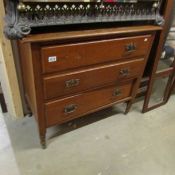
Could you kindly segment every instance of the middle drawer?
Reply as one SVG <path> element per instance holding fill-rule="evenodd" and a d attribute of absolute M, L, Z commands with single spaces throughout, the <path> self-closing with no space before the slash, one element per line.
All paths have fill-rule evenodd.
<path fill-rule="evenodd" d="M 144 59 L 137 59 L 139 60 L 134 60 L 120 63 L 101 66 L 100 66 L 79 71 L 76 71 L 68 73 L 45 77 L 43 80 L 44 88 L 44 98 L 47 99 L 56 98 L 56 97 L 68 95 L 87 90 L 110 84 L 113 84 L 120 80 L 120 81 L 126 79 L 136 76 L 142 71 Z"/>

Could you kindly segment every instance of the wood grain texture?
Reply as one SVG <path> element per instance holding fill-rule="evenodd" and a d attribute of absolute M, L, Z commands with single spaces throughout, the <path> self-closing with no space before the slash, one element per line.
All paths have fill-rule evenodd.
<path fill-rule="evenodd" d="M 105 40 L 90 42 L 62 45 L 46 47 L 41 48 L 43 73 L 47 73 L 56 71 L 67 70 L 72 68 L 76 68 L 82 66 L 86 66 L 91 65 L 108 62 L 111 61 L 120 61 L 121 59 L 138 57 L 139 56 L 145 56 L 152 40 L 151 35 L 142 35 L 140 36 L 130 37 Z M 135 50 L 128 51 L 127 49 L 130 45 L 134 45 L 135 46 Z M 57 60 L 54 62 L 50 62 L 47 60 L 51 57 L 56 57 Z"/>
<path fill-rule="evenodd" d="M 22 39 L 22 42 L 40 42 L 55 41 L 62 40 L 71 39 L 90 38 L 102 37 L 106 37 L 110 36 L 111 37 L 115 37 L 120 36 L 124 34 L 128 35 L 134 33 L 139 33 L 137 34 L 143 33 L 147 33 L 157 31 L 161 31 L 162 29 L 162 27 L 153 25 L 146 25 L 142 26 L 135 26 L 125 27 L 111 28 L 105 29 L 107 28 L 102 29 L 84 30 L 63 32 L 53 33 L 41 34 L 31 35 L 27 37 Z"/>
<path fill-rule="evenodd" d="M 41 62 L 39 58 L 41 57 L 40 54 L 40 46 L 35 44 L 32 44 L 31 47 L 32 55 L 33 71 L 35 87 L 34 86 L 36 94 L 35 95 L 36 101 L 37 99 L 36 104 L 37 113 L 38 125 L 39 133 L 41 142 L 45 143 L 44 142 L 44 140 L 46 133 L 46 123 L 44 109 L 44 95 L 43 91 L 42 76 L 41 71 L 42 73 L 41 66 Z"/>
<path fill-rule="evenodd" d="M 48 76 L 44 78 L 44 84 L 43 82 L 44 89 L 45 99 L 49 99 L 54 98 L 61 96 L 79 93 L 86 90 L 91 89 L 98 87 L 103 86 L 110 84 L 116 84 L 120 81 L 122 81 L 138 76 L 141 70 L 142 72 L 143 68 L 143 64 L 144 60 L 145 59 L 141 58 L 139 59 L 125 62 L 109 64 L 109 65 L 98 66 L 94 68 L 86 69 L 79 71 L 70 72 L 65 74 L 60 74 L 52 76 Z M 74 86 L 70 87 L 66 87 L 66 82 L 70 81 L 72 80 L 77 80 L 78 84 Z M 128 71 L 128 74 L 127 72 L 125 73 L 124 71 Z"/>
<path fill-rule="evenodd" d="M 54 34 L 36 35 L 30 36 L 20 41 L 19 44 L 21 48 L 21 59 L 23 67 L 23 71 L 25 75 L 24 82 L 27 86 L 31 85 L 33 87 L 26 87 L 26 93 L 34 107 L 33 107 L 36 113 L 41 143 L 45 142 L 46 129 L 51 126 L 62 123 L 118 103 L 124 102 L 128 102 L 127 111 L 129 110 L 137 92 L 138 88 L 150 51 L 155 34 L 157 30 L 161 30 L 161 28 L 156 26 L 151 26 L 149 28 L 145 27 L 106 29 L 88 31 L 89 35 L 85 32 L 79 31 L 67 33 L 68 32 Z M 45 63 L 49 56 L 54 56 L 56 53 L 59 58 L 68 55 L 68 57 L 63 59 L 65 61 L 58 59 L 58 63 L 52 62 L 50 63 Z M 125 50 L 127 44 L 132 44 L 135 43 L 136 49 L 129 53 Z M 81 52 L 82 57 L 77 59 Z M 65 38 L 69 39 L 69 42 L 65 41 Z M 124 76 L 123 76 L 118 72 L 123 72 Z M 122 33 L 126 33 L 124 38 Z M 86 38 L 86 40 L 81 40 L 81 38 Z M 53 63 L 54 67 L 49 65 Z M 127 74 L 125 69 L 129 70 Z M 93 36 L 96 38 L 92 40 Z M 44 36 L 42 38 L 36 38 Z M 69 82 L 67 86 L 67 81 Z M 64 89 L 68 87 L 69 89 Z"/>
<path fill-rule="evenodd" d="M 118 85 L 101 89 L 80 94 L 79 95 L 71 96 L 67 98 L 51 102 L 46 104 L 46 120 L 47 126 L 50 126 L 55 124 L 58 123 L 78 117 L 86 114 L 93 110 L 93 111 L 97 108 L 116 102 L 119 100 L 124 99 L 131 96 L 132 81 L 131 83 L 120 85 Z M 67 105 L 76 105 L 76 107 L 75 111 L 71 113 L 67 113 L 64 111 Z M 115 95 L 115 91 L 119 90 L 121 94 L 117 95 Z"/>
<path fill-rule="evenodd" d="M 28 102 L 31 109 L 35 117 L 37 117 L 37 103 L 35 87 L 34 71 L 32 59 L 31 45 L 30 43 L 20 44 L 20 42 L 19 42 L 20 60 L 21 61 L 22 77 L 23 78 L 25 94 L 27 102 Z"/>

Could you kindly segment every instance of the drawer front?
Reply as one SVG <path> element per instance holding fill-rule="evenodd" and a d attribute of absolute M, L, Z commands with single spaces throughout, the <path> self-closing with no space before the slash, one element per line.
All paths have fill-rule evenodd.
<path fill-rule="evenodd" d="M 101 63 L 118 60 L 124 58 L 130 58 L 139 56 L 143 56 L 143 57 L 147 54 L 152 42 L 152 36 L 150 35 L 144 35 L 142 36 L 131 37 L 106 40 L 98 41 L 82 43 L 61 45 L 46 47 L 41 48 L 42 62 L 42 67 L 43 73 L 47 73 L 57 71 L 62 71 L 62 70 L 74 68 L 82 66 L 86 66 Z"/>
<path fill-rule="evenodd" d="M 44 91 L 45 99 L 50 99 L 55 97 L 62 96 L 79 92 L 105 85 L 109 84 L 113 84 L 117 83 L 118 80 L 123 80 L 139 75 L 140 73 L 143 69 L 143 65 L 144 59 L 137 59 L 139 60 L 134 60 L 126 62 L 115 64 L 108 65 L 104 66 L 100 66 L 95 68 L 88 69 L 81 71 L 64 74 L 53 76 L 45 77 L 43 81 L 44 81 Z"/>
<path fill-rule="evenodd" d="M 112 86 L 98 90 L 88 92 L 78 95 L 70 97 L 55 101 L 45 104 L 46 116 L 46 120 L 47 126 L 51 126 L 55 124 L 57 124 L 79 117 L 88 113 L 93 112 L 97 109 L 106 105 L 108 105 L 117 102 L 117 101 L 125 98 L 130 97 L 131 93 L 132 85 L 133 82 L 129 82 L 131 83 L 126 83 L 119 86 Z"/>

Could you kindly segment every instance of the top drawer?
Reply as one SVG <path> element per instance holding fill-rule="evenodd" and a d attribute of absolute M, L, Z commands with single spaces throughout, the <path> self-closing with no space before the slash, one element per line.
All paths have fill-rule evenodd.
<path fill-rule="evenodd" d="M 66 69 L 77 68 L 75 67 L 85 66 L 112 61 L 113 61 L 125 58 L 130 58 L 138 56 L 145 56 L 148 52 L 149 47 L 151 46 L 152 40 L 152 36 L 150 35 L 141 35 L 143 36 L 130 37 L 105 40 L 91 42 L 87 42 L 74 44 L 69 44 L 45 47 L 44 46 L 41 50 L 42 60 L 42 65 L 43 73 L 47 73 L 57 71 L 61 71 Z"/>

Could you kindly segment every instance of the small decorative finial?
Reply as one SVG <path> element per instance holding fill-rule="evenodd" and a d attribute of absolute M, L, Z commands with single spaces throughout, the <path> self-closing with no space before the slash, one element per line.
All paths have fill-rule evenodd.
<path fill-rule="evenodd" d="M 21 12 L 25 11 L 26 7 L 24 3 L 20 2 L 17 6 L 17 10 Z"/>

